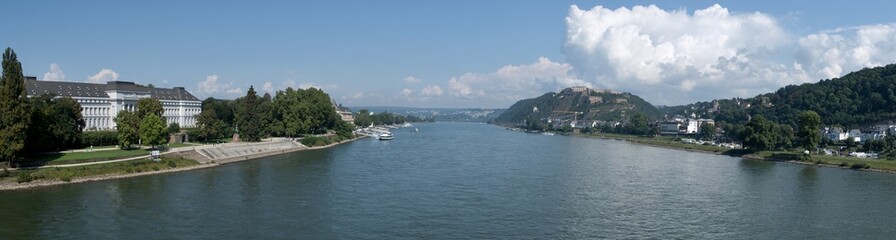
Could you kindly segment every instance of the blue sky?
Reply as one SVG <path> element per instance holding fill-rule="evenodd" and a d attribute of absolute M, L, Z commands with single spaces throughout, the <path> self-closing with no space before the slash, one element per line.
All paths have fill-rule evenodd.
<path fill-rule="evenodd" d="M 110 1 L 18 1 L 3 3 L 5 20 L 0 31 L 0 46 L 12 47 L 18 54 L 26 74 L 48 80 L 102 82 L 115 79 L 166 87 L 183 86 L 199 97 L 234 98 L 244 94 L 251 84 L 260 92 L 275 91 L 288 87 L 320 87 L 344 105 L 374 105 L 442 107 L 507 107 L 518 99 L 532 97 L 576 84 L 633 92 L 656 104 L 680 104 L 717 98 L 747 97 L 783 86 L 833 77 L 866 67 L 896 62 L 896 27 L 890 11 L 896 4 L 889 2 L 747 1 L 723 2 L 709 1 L 667 2 L 619 1 L 264 1 L 254 2 L 198 1 L 156 1 L 141 3 Z"/>

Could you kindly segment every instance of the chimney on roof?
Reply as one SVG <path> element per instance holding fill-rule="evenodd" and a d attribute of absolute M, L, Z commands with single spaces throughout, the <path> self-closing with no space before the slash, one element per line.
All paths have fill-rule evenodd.
<path fill-rule="evenodd" d="M 34 76 L 25 76 L 25 80 L 27 81 L 30 80 L 37 81 L 37 78 Z"/>
<path fill-rule="evenodd" d="M 183 87 L 175 87 L 172 89 L 177 90 L 185 90 L 185 88 Z"/>

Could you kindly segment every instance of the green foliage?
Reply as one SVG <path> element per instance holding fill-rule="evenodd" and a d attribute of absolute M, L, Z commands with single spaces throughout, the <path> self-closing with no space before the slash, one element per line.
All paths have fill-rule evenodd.
<path fill-rule="evenodd" d="M 135 113 L 128 111 L 119 111 L 117 115 L 114 120 L 116 124 L 118 135 L 118 144 L 119 148 L 124 149 L 129 149 L 131 145 L 136 144 L 139 139 L 139 131 L 140 120 Z"/>
<path fill-rule="evenodd" d="M 820 116 L 814 111 L 805 111 L 799 114 L 799 126 L 798 135 L 801 144 L 804 149 L 810 150 L 814 150 L 818 145 L 820 141 L 821 137 L 821 132 L 820 128 L 821 120 Z"/>
<path fill-rule="evenodd" d="M 625 128 L 625 133 L 629 134 L 638 135 L 651 135 L 655 132 L 650 125 L 649 121 L 646 115 L 638 112 L 634 112 L 629 119 L 629 120 L 625 125 L 624 130 Z"/>
<path fill-rule="evenodd" d="M 272 117 L 282 123 L 282 134 L 285 136 L 295 136 L 303 134 L 322 134 L 335 129 L 339 118 L 328 94 L 319 89 L 314 88 L 304 89 L 297 89 L 287 88 L 286 90 L 277 92 L 273 100 L 273 108 L 275 112 Z"/>
<path fill-rule="evenodd" d="M 181 128 L 180 127 L 178 123 L 174 122 L 169 124 L 166 131 L 168 134 L 172 134 L 179 133 Z"/>
<path fill-rule="evenodd" d="M 255 142 L 259 141 L 263 134 L 263 121 L 261 113 L 258 111 L 261 104 L 261 99 L 256 94 L 254 87 L 250 86 L 246 96 L 236 100 L 237 105 L 236 118 L 236 123 L 240 135 L 240 139 L 244 141 Z"/>
<path fill-rule="evenodd" d="M 202 111 L 197 118 L 197 127 L 196 136 L 203 138 L 206 142 L 212 139 L 216 139 L 222 137 L 226 131 L 226 127 L 224 122 L 217 117 L 215 108 L 209 108 Z"/>
<path fill-rule="evenodd" d="M 22 150 L 25 149 L 26 135 L 30 121 L 29 109 L 25 89 L 24 77 L 21 64 L 17 59 L 15 52 L 11 48 L 7 48 L 3 54 L 2 67 L 2 77 L 0 77 L 0 161 L 5 161 L 11 163 L 20 160 Z"/>
<path fill-rule="evenodd" d="M 158 99 L 152 98 L 143 98 L 138 100 L 136 104 L 137 106 L 137 111 L 136 113 L 138 118 L 143 119 L 150 114 L 154 114 L 157 116 L 163 116 L 164 110 L 161 103 Z M 162 119 L 163 123 L 166 120 Z"/>
<path fill-rule="evenodd" d="M 532 120 L 543 121 L 548 118 L 557 116 L 558 112 L 583 112 L 577 116 L 581 120 L 590 120 L 613 121 L 621 122 L 630 120 L 630 115 L 636 113 L 644 114 L 649 119 L 657 119 L 662 117 L 662 113 L 654 106 L 635 95 L 628 93 L 590 92 L 574 92 L 570 89 L 565 89 L 559 93 L 550 92 L 536 98 L 526 99 L 518 101 L 493 121 L 500 124 L 511 124 L 524 126 L 533 125 Z M 592 103 L 591 99 L 600 100 Z"/>
<path fill-rule="evenodd" d="M 714 124 L 710 123 L 705 123 L 700 126 L 699 133 L 699 138 L 706 141 L 713 140 L 715 136 L 716 130 L 716 128 Z"/>
<path fill-rule="evenodd" d="M 746 128 L 744 142 L 744 146 L 754 150 L 768 150 L 774 148 L 774 124 L 762 116 L 753 117 L 746 125 Z"/>
<path fill-rule="evenodd" d="M 215 111 L 214 117 L 223 122 L 222 126 L 226 128 L 232 129 L 234 125 L 235 121 L 235 113 L 236 105 L 235 101 L 231 100 L 223 100 L 211 98 L 206 98 L 202 103 L 203 112 L 211 110 Z M 229 129 L 228 131 L 221 134 L 230 134 Z"/>
<path fill-rule="evenodd" d="M 81 147 L 98 146 L 103 146 L 117 144 L 118 142 L 118 132 L 114 131 L 88 131 L 82 133 L 82 140 L 80 145 Z"/>
<path fill-rule="evenodd" d="M 153 146 L 163 145 L 166 141 L 166 135 L 167 137 L 166 128 L 164 122 L 161 117 L 158 116 L 153 113 L 148 113 L 143 119 L 141 123 L 139 129 L 141 138 L 143 144 Z"/>
<path fill-rule="evenodd" d="M 26 151 L 32 153 L 63 150 L 70 148 L 75 148 L 81 146 L 82 131 L 85 125 L 81 115 L 81 108 L 79 104 L 69 97 L 55 98 L 51 95 L 44 95 L 34 97 L 30 99 L 31 124 L 27 132 Z"/>
<path fill-rule="evenodd" d="M 771 121 L 796 127 L 799 121 L 799 114 L 805 111 L 814 111 L 820 116 L 825 116 L 820 122 L 825 125 L 841 125 L 847 128 L 853 128 L 889 120 L 896 119 L 896 63 L 881 67 L 868 68 L 848 74 L 840 78 L 822 80 L 816 83 L 808 83 L 783 87 L 773 93 L 762 94 L 752 98 L 743 99 L 737 98 L 694 103 L 689 105 L 665 108 L 667 114 L 673 115 L 677 114 L 686 115 L 693 113 L 699 117 L 709 118 L 730 123 L 743 124 L 750 115 L 762 115 L 768 117 Z"/>

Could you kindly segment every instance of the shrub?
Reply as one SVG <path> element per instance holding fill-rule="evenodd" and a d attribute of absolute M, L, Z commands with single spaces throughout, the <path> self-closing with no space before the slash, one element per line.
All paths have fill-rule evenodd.
<path fill-rule="evenodd" d="M 866 169 L 870 167 L 865 163 L 855 163 L 850 166 L 851 169 Z"/>
<path fill-rule="evenodd" d="M 332 140 L 328 137 L 307 136 L 309 137 L 305 137 L 300 141 L 303 145 L 311 147 L 322 146 L 328 145 L 332 143 Z"/>
<path fill-rule="evenodd" d="M 167 163 L 167 165 L 171 168 L 175 168 L 177 167 L 177 163 L 176 162 L 172 160 L 168 160 Z"/>
<path fill-rule="evenodd" d="M 25 171 L 21 171 L 18 175 L 17 177 L 17 181 L 18 183 L 22 183 L 29 182 L 35 180 L 34 176 L 32 176 L 29 172 Z"/>
<path fill-rule="evenodd" d="M 841 162 L 839 165 L 839 166 L 844 167 L 846 167 L 850 165 L 846 162 Z"/>
<path fill-rule="evenodd" d="M 152 168 L 153 171 L 159 171 L 160 169 L 161 168 L 157 165 L 153 165 Z"/>
<path fill-rule="evenodd" d="M 12 176 L 11 175 L 11 173 L 7 170 L 9 169 L 4 168 L 2 172 L 0 172 L 0 178 L 4 178 Z"/>
<path fill-rule="evenodd" d="M 118 135 L 116 131 L 86 131 L 82 133 L 82 138 L 81 145 L 84 147 L 95 146 L 99 146 L 114 145 L 118 143 Z"/>

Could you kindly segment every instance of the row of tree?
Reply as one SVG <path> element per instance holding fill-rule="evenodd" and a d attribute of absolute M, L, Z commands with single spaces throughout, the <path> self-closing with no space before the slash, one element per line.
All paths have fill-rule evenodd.
<path fill-rule="evenodd" d="M 406 116 L 387 112 L 381 113 L 373 113 L 366 109 L 361 109 L 357 115 L 354 120 L 356 125 L 364 127 L 372 125 L 385 125 L 402 124 L 406 122 L 422 122 L 426 120 L 415 116 Z"/>
<path fill-rule="evenodd" d="M 165 118 L 161 117 L 164 112 L 161 102 L 158 99 L 150 98 L 144 98 L 137 101 L 137 112 L 125 111 L 119 111 L 114 120 L 116 123 L 118 135 L 118 146 L 122 149 L 129 149 L 132 145 L 137 144 L 148 145 L 154 147 L 166 143 L 168 139 L 169 134 L 179 132 L 180 126 L 176 123 L 167 126 Z"/>
<path fill-rule="evenodd" d="M 205 141 L 209 141 L 226 137 L 234 133 L 238 133 L 242 141 L 257 141 L 266 136 L 289 137 L 296 137 L 304 135 L 334 133 L 344 137 L 349 137 L 353 128 L 349 123 L 342 121 L 336 112 L 328 94 L 317 88 L 299 89 L 289 88 L 276 92 L 275 96 L 265 93 L 261 98 L 251 85 L 246 95 L 231 101 L 210 98 L 203 101 L 203 110 L 197 119 L 197 126 L 194 133 Z"/>

